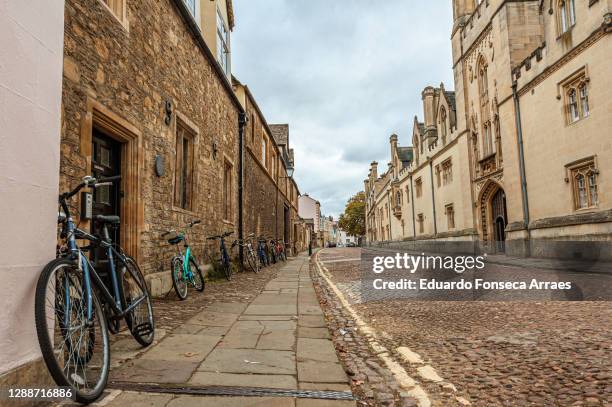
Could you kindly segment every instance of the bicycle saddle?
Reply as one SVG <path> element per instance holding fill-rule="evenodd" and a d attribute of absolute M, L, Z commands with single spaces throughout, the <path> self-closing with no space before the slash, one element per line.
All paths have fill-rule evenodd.
<path fill-rule="evenodd" d="M 184 237 L 182 236 L 176 236 L 176 237 L 169 239 L 168 238 L 168 243 L 172 244 L 173 245 L 177 244 L 184 240 Z"/>
<path fill-rule="evenodd" d="M 97 221 L 99 221 L 103 223 L 112 224 L 120 224 L 120 217 L 115 215 L 95 215 L 94 218 Z"/>

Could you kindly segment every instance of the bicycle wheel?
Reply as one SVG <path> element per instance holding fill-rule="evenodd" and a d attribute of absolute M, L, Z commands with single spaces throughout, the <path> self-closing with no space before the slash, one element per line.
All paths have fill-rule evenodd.
<path fill-rule="evenodd" d="M 88 320 L 87 311 L 87 294 L 83 288 L 83 274 L 72 261 L 64 258 L 53 260 L 44 268 L 37 282 L 35 297 L 35 322 L 38 339 L 46 366 L 58 386 L 70 387 L 74 391 L 76 401 L 83 403 L 93 402 L 101 395 L 107 383 L 110 365 L 110 350 L 108 330 L 104 313 L 95 291 L 91 289 L 92 318 Z"/>
<path fill-rule="evenodd" d="M 173 285 L 176 293 L 180 300 L 185 300 L 187 296 L 187 285 L 183 277 L 183 260 L 179 257 L 173 257 L 171 264 L 171 269 Z"/>
<path fill-rule="evenodd" d="M 203 292 L 205 288 L 205 280 L 202 273 L 200 268 L 196 262 L 193 257 L 190 257 L 189 262 L 189 266 L 193 276 L 192 284 L 193 284 L 195 289 L 200 292 Z"/>
<path fill-rule="evenodd" d="M 134 259 L 130 256 L 126 256 L 126 269 L 122 271 L 122 286 L 120 291 L 125 309 L 135 302 L 143 298 L 141 302 L 129 312 L 125 316 L 126 323 L 135 340 L 144 347 L 151 345 L 154 339 L 154 329 L 155 329 L 152 305 L 150 295 L 142 272 Z"/>
<path fill-rule="evenodd" d="M 247 249 L 247 262 L 249 266 L 253 272 L 258 273 L 260 269 L 259 268 L 259 263 L 252 249 Z"/>
<path fill-rule="evenodd" d="M 230 261 L 226 254 L 222 254 L 221 261 L 221 266 L 223 270 L 225 277 L 229 282 L 232 278 L 232 270 Z"/>

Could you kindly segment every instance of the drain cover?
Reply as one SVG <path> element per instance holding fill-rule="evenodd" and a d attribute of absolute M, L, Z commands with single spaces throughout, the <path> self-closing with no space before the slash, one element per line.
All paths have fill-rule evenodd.
<path fill-rule="evenodd" d="M 122 382 L 112 382 L 108 388 L 140 392 L 161 393 L 192 395 L 242 396 L 281 397 L 346 400 L 353 400 L 355 399 L 351 392 L 335 391 L 290 390 L 265 388 L 237 387 L 215 386 L 192 386 L 168 385 Z"/>

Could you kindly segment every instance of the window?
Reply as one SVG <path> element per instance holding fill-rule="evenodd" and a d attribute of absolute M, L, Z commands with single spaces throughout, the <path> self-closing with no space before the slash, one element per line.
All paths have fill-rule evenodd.
<path fill-rule="evenodd" d="M 408 185 L 406 188 L 406 202 L 409 203 L 410 203 L 410 188 Z"/>
<path fill-rule="evenodd" d="M 175 182 L 174 205 L 185 210 L 191 210 L 192 206 L 193 168 L 193 142 L 194 136 L 182 122 L 177 120 L 176 129 L 176 153 L 175 176 Z"/>
<path fill-rule="evenodd" d="M 453 204 L 448 204 L 450 205 L 446 205 L 445 209 L 447 220 L 447 226 L 449 230 L 455 228 L 454 209 Z"/>
<path fill-rule="evenodd" d="M 417 198 L 422 196 L 422 180 L 419 176 L 419 178 L 415 180 L 415 186 L 416 194 Z"/>
<path fill-rule="evenodd" d="M 261 158 L 261 159 L 263 166 L 267 168 L 267 137 L 264 135 L 262 138 Z"/>
<path fill-rule="evenodd" d="M 441 170 L 440 169 L 440 165 L 436 165 L 435 169 L 436 175 L 437 188 L 441 186 L 441 178 L 440 174 Z"/>
<path fill-rule="evenodd" d="M 441 108 L 440 113 L 440 132 L 442 140 L 442 144 L 444 145 L 446 144 L 447 132 L 447 119 L 446 110 L 443 108 Z"/>
<path fill-rule="evenodd" d="M 226 26 L 223 18 L 219 9 L 217 9 L 217 58 L 224 72 L 228 75 L 230 74 L 230 63 L 229 56 L 230 52 L 229 43 L 229 31 Z"/>
<path fill-rule="evenodd" d="M 443 185 L 451 184 L 452 180 L 452 162 L 450 158 L 446 160 L 441 164 L 442 168 L 442 181 Z"/>
<path fill-rule="evenodd" d="M 251 114 L 251 142 L 254 143 L 255 137 L 255 116 L 252 112 Z"/>
<path fill-rule="evenodd" d="M 576 21 L 574 0 L 558 0 L 557 6 L 558 26 L 558 33 L 560 36 L 564 34 L 570 30 L 574 26 Z"/>
<path fill-rule="evenodd" d="M 566 108 L 567 124 L 571 124 L 581 119 L 588 117 L 590 113 L 588 91 L 588 84 L 585 72 L 583 69 L 578 75 L 573 77 L 563 85 Z"/>
<path fill-rule="evenodd" d="M 233 221 L 232 202 L 233 191 L 232 176 L 232 164 L 226 160 L 224 163 L 223 184 L 223 218 L 227 221 Z"/>
<path fill-rule="evenodd" d="M 419 228 L 419 233 L 424 233 L 424 215 L 422 214 L 418 214 L 417 216 L 417 220 Z"/>
<path fill-rule="evenodd" d="M 396 196 L 396 206 L 399 207 L 401 206 L 401 192 L 399 191 L 397 191 Z"/>
<path fill-rule="evenodd" d="M 277 162 L 276 158 L 276 154 L 272 151 L 270 155 L 271 156 L 270 163 L 270 175 L 272 176 L 273 180 L 276 180 L 276 166 Z"/>
<path fill-rule="evenodd" d="M 198 0 L 184 0 L 185 2 L 185 4 L 189 10 L 190 13 L 195 17 L 197 16 L 196 11 L 196 1 Z"/>
<path fill-rule="evenodd" d="M 110 10 L 113 14 L 120 22 L 124 23 L 126 20 L 126 11 L 127 13 L 126 4 L 126 0 L 101 0 Z"/>
<path fill-rule="evenodd" d="M 593 207 L 597 206 L 598 202 L 597 171 L 593 160 L 589 161 L 570 168 L 571 172 L 571 180 L 573 188 L 574 202 L 575 210 Z"/>

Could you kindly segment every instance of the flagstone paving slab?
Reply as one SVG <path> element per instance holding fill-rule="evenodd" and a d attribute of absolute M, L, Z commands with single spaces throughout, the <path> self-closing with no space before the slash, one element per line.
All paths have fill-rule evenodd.
<path fill-rule="evenodd" d="M 159 394 L 143 393 L 124 391 L 107 404 L 103 404 L 108 407 L 123 407 L 127 406 L 134 407 L 164 407 L 174 396 L 170 394 Z"/>
<path fill-rule="evenodd" d="M 192 374 L 199 364 L 198 360 L 190 361 L 186 360 L 180 361 L 148 359 L 137 359 L 126 362 L 120 369 L 111 371 L 111 381 L 146 383 L 184 383 L 188 381 Z"/>
<path fill-rule="evenodd" d="M 245 314 L 250 315 L 297 315 L 297 304 L 282 304 L 280 305 L 251 305 L 246 309 Z"/>
<path fill-rule="evenodd" d="M 168 403 L 166 407 L 295 407 L 295 400 L 291 398 L 281 397 L 236 397 L 212 396 L 204 397 L 182 396 L 173 399 Z"/>
<path fill-rule="evenodd" d="M 348 379 L 342 367 L 339 363 L 307 361 L 309 362 L 298 362 L 298 382 L 312 382 L 335 383 L 347 383 Z"/>
<path fill-rule="evenodd" d="M 306 361 L 337 362 L 338 360 L 332 341 L 327 339 L 298 338 L 297 343 L 297 359 L 299 362 Z"/>
<path fill-rule="evenodd" d="M 204 361 L 198 368 L 198 371 L 237 373 L 281 374 L 296 374 L 295 355 L 292 351 L 246 349 L 228 349 L 216 348 Z"/>
<path fill-rule="evenodd" d="M 329 339 L 331 338 L 328 328 L 316 328 L 306 327 L 300 326 L 298 330 L 298 337 L 301 338 Z"/>
<path fill-rule="evenodd" d="M 221 340 L 221 336 L 192 335 L 186 334 L 174 334 L 167 337 L 157 345 L 143 355 L 142 359 L 166 360 L 170 361 L 174 360 L 178 361 L 185 360 L 189 360 L 202 361 L 206 356 L 217 344 Z"/>
<path fill-rule="evenodd" d="M 352 400 L 334 400 L 312 399 L 308 399 L 305 398 L 301 399 L 296 399 L 296 407 L 347 407 L 356 406 L 356 401 Z"/>
<path fill-rule="evenodd" d="M 287 389 L 297 389 L 297 382 L 295 377 L 291 375 L 246 374 L 206 372 L 195 372 L 191 379 L 189 380 L 189 384 L 203 386 L 226 386 L 247 387 L 264 388 Z"/>
<path fill-rule="evenodd" d="M 231 326 L 235 322 L 239 315 L 240 314 L 218 312 L 210 311 L 212 312 L 205 311 L 201 313 L 190 319 L 185 323 L 190 324 L 208 326 Z"/>
<path fill-rule="evenodd" d="M 306 327 L 317 328 L 327 327 L 327 325 L 323 315 L 300 315 L 298 321 L 298 326 L 302 327 Z"/>

